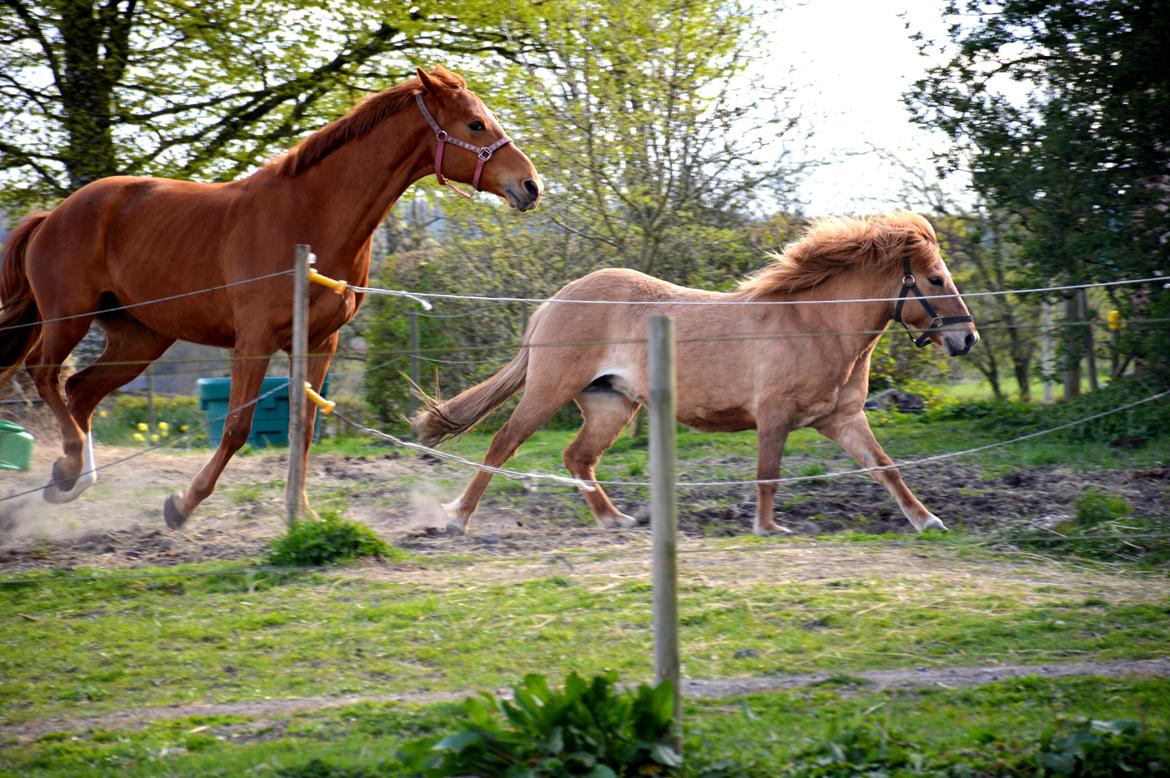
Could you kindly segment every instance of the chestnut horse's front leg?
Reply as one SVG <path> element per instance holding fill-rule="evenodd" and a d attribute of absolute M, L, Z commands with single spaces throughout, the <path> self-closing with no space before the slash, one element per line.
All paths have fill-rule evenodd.
<path fill-rule="evenodd" d="M 327 372 L 335 353 L 339 340 L 339 332 L 335 331 L 322 342 L 309 347 L 309 357 L 306 367 L 306 379 L 313 388 L 320 393 Z M 300 455 L 302 459 L 302 471 L 307 477 L 309 455 L 313 439 L 318 408 L 311 402 L 306 402 L 304 428 L 305 432 L 303 446 Z M 319 518 L 309 505 L 307 495 L 307 478 L 302 479 L 301 490 L 298 498 L 304 517 L 314 520 Z M 289 451 L 289 456 L 296 456 L 295 452 Z M 286 503 L 290 495 L 286 495 Z"/>
<path fill-rule="evenodd" d="M 787 426 L 760 423 L 758 427 L 758 447 L 757 480 L 762 481 L 779 478 L 781 459 L 788 432 Z M 777 487 L 777 483 L 757 483 L 757 506 L 753 529 L 755 535 L 770 535 L 788 531 L 776 524 L 773 517 L 774 505 L 774 497 Z"/>
<path fill-rule="evenodd" d="M 819 433 L 839 444 L 865 468 L 890 466 L 894 463 L 876 440 L 864 412 L 856 412 L 848 415 L 829 417 L 815 426 Z M 872 471 L 871 476 L 885 487 L 898 503 L 903 513 L 919 532 L 932 529 L 946 529 L 942 521 L 923 506 L 906 485 L 899 471 L 893 467 L 889 469 Z"/>
<path fill-rule="evenodd" d="M 257 399 L 261 389 L 272 351 L 237 346 L 234 356 L 228 413 L 224 421 L 224 431 L 218 447 L 212 458 L 199 472 L 186 492 L 171 494 L 164 503 L 164 519 L 169 527 L 176 529 L 182 526 L 200 503 L 212 493 L 220 475 L 235 452 L 244 445 L 250 432 Z"/>

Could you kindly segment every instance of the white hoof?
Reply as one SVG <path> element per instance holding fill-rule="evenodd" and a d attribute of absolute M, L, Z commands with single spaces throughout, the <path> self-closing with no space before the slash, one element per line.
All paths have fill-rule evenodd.
<path fill-rule="evenodd" d="M 638 520 L 635 518 L 622 513 L 618 513 L 613 516 L 608 516 L 603 518 L 599 517 L 598 522 L 600 526 L 607 529 L 620 528 L 632 528 L 638 526 Z"/>
<path fill-rule="evenodd" d="M 56 484 L 62 479 L 58 474 L 58 467 L 54 464 L 50 483 L 45 486 L 43 492 L 44 501 L 54 504 L 61 504 L 70 502 L 77 499 L 83 492 L 95 484 L 98 480 L 93 445 L 93 436 L 88 434 L 83 451 L 83 460 L 81 472 L 71 488 L 66 491 Z"/>
<path fill-rule="evenodd" d="M 924 532 L 930 530 L 935 530 L 948 531 L 947 527 L 944 524 L 938 517 L 931 514 L 926 520 L 918 529 L 919 532 Z"/>
<path fill-rule="evenodd" d="M 770 528 L 767 528 L 757 525 L 753 527 L 753 534 L 762 537 L 769 537 L 791 535 L 793 531 L 782 526 L 777 525 Z"/>

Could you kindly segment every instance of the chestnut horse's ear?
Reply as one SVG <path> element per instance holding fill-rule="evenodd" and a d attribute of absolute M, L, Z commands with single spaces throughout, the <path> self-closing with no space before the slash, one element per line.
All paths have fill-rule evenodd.
<path fill-rule="evenodd" d="M 416 67 L 416 75 L 420 82 L 425 92 L 432 93 L 436 93 L 438 90 L 437 86 L 431 78 L 429 74 L 425 72 L 422 68 Z"/>

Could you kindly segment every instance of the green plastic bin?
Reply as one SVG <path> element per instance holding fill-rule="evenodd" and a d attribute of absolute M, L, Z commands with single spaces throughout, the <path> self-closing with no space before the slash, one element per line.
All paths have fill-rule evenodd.
<path fill-rule="evenodd" d="M 0 470 L 15 470 L 26 471 L 30 469 L 34 442 L 34 437 L 17 424 L 7 420 L 0 420 Z"/>
<path fill-rule="evenodd" d="M 288 443 L 289 406 L 288 378 L 278 376 L 265 378 L 259 394 L 263 398 L 255 405 L 252 426 L 247 443 L 256 448 L 277 445 L 285 447 Z M 218 445 L 223 435 L 225 418 L 230 408 L 231 378 L 202 378 L 197 381 L 201 409 L 204 413 L 209 442 L 213 446 Z M 321 394 L 326 396 L 329 382 L 327 377 Z M 320 426 L 315 430 L 315 439 L 320 439 Z"/>

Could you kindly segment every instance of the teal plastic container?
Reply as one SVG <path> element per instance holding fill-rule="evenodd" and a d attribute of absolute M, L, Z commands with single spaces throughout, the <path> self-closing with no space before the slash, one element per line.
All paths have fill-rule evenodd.
<path fill-rule="evenodd" d="M 248 445 L 258 448 L 276 445 L 288 446 L 289 406 L 288 378 L 276 376 L 264 378 L 260 394 L 262 398 L 255 406 L 251 431 L 247 440 Z M 230 409 L 231 378 L 202 378 L 197 381 L 201 409 L 204 413 L 209 443 L 216 447 L 222 438 L 225 418 Z M 329 380 L 325 379 L 322 395 L 327 395 Z M 320 439 L 320 426 L 315 433 L 315 439 Z"/>
<path fill-rule="evenodd" d="M 0 470 L 15 470 L 26 471 L 30 469 L 34 443 L 34 437 L 18 425 L 8 420 L 0 420 Z"/>

